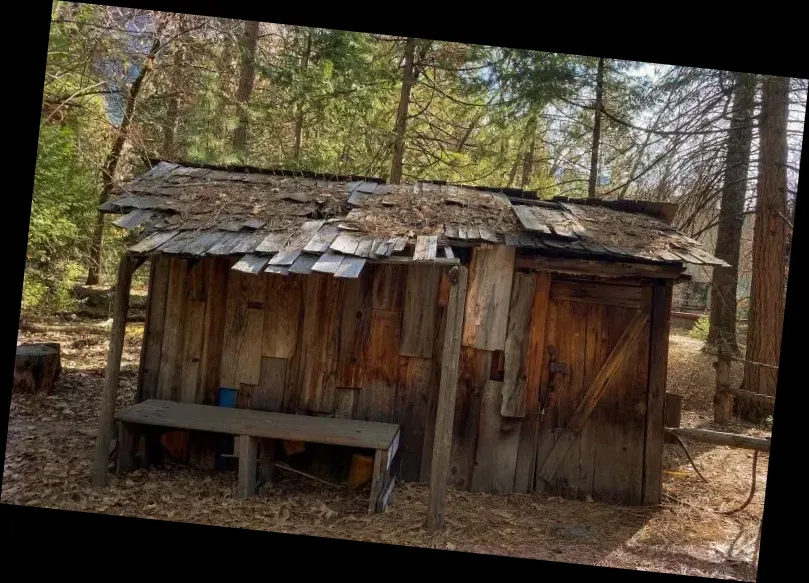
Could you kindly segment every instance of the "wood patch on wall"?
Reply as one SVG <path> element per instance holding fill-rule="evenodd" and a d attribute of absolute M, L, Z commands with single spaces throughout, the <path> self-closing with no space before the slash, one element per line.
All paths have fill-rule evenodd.
<path fill-rule="evenodd" d="M 469 272 L 469 284 L 466 302 L 462 346 L 490 351 L 504 350 L 505 345 L 511 289 L 514 270 L 516 247 L 482 245 L 473 249 Z"/>

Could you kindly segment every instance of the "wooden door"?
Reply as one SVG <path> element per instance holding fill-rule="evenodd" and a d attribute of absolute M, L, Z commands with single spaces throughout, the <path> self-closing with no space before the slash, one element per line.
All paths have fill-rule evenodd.
<path fill-rule="evenodd" d="M 547 310 L 540 388 L 540 407 L 543 412 L 539 424 L 535 482 L 536 489 L 571 497 L 613 500 L 631 504 L 641 503 L 643 489 L 644 447 L 649 358 L 649 322 L 651 290 L 648 286 L 579 281 L 554 277 L 551 284 Z"/>

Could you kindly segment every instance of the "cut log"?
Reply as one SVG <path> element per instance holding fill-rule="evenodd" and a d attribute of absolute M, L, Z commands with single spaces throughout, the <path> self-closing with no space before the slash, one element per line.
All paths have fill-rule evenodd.
<path fill-rule="evenodd" d="M 674 428 L 666 427 L 664 430 L 665 433 L 678 436 L 683 439 L 696 441 L 718 445 L 769 452 L 770 448 L 770 438 L 760 438 L 732 433 L 720 432 L 711 430 L 694 428 Z"/>
<path fill-rule="evenodd" d="M 47 344 L 24 344 L 17 346 L 13 386 L 14 392 L 39 392 L 52 395 L 61 370 L 60 353 L 59 343 L 49 343 Z"/>

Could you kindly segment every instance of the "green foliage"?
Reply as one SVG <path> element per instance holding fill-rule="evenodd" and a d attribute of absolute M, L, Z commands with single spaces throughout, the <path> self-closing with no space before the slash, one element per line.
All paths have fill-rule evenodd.
<path fill-rule="evenodd" d="M 699 318 L 693 328 L 689 331 L 688 335 L 693 338 L 703 341 L 706 341 L 708 337 L 710 326 L 710 320 L 709 316 L 705 315 Z"/>

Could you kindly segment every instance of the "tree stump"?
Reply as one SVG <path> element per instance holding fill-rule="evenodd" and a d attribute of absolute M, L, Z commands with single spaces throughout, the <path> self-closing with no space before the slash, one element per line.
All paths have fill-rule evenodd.
<path fill-rule="evenodd" d="M 13 386 L 13 391 L 29 393 L 33 392 L 52 393 L 61 370 L 60 345 L 56 343 L 43 343 L 41 344 L 24 344 L 17 346 Z"/>

